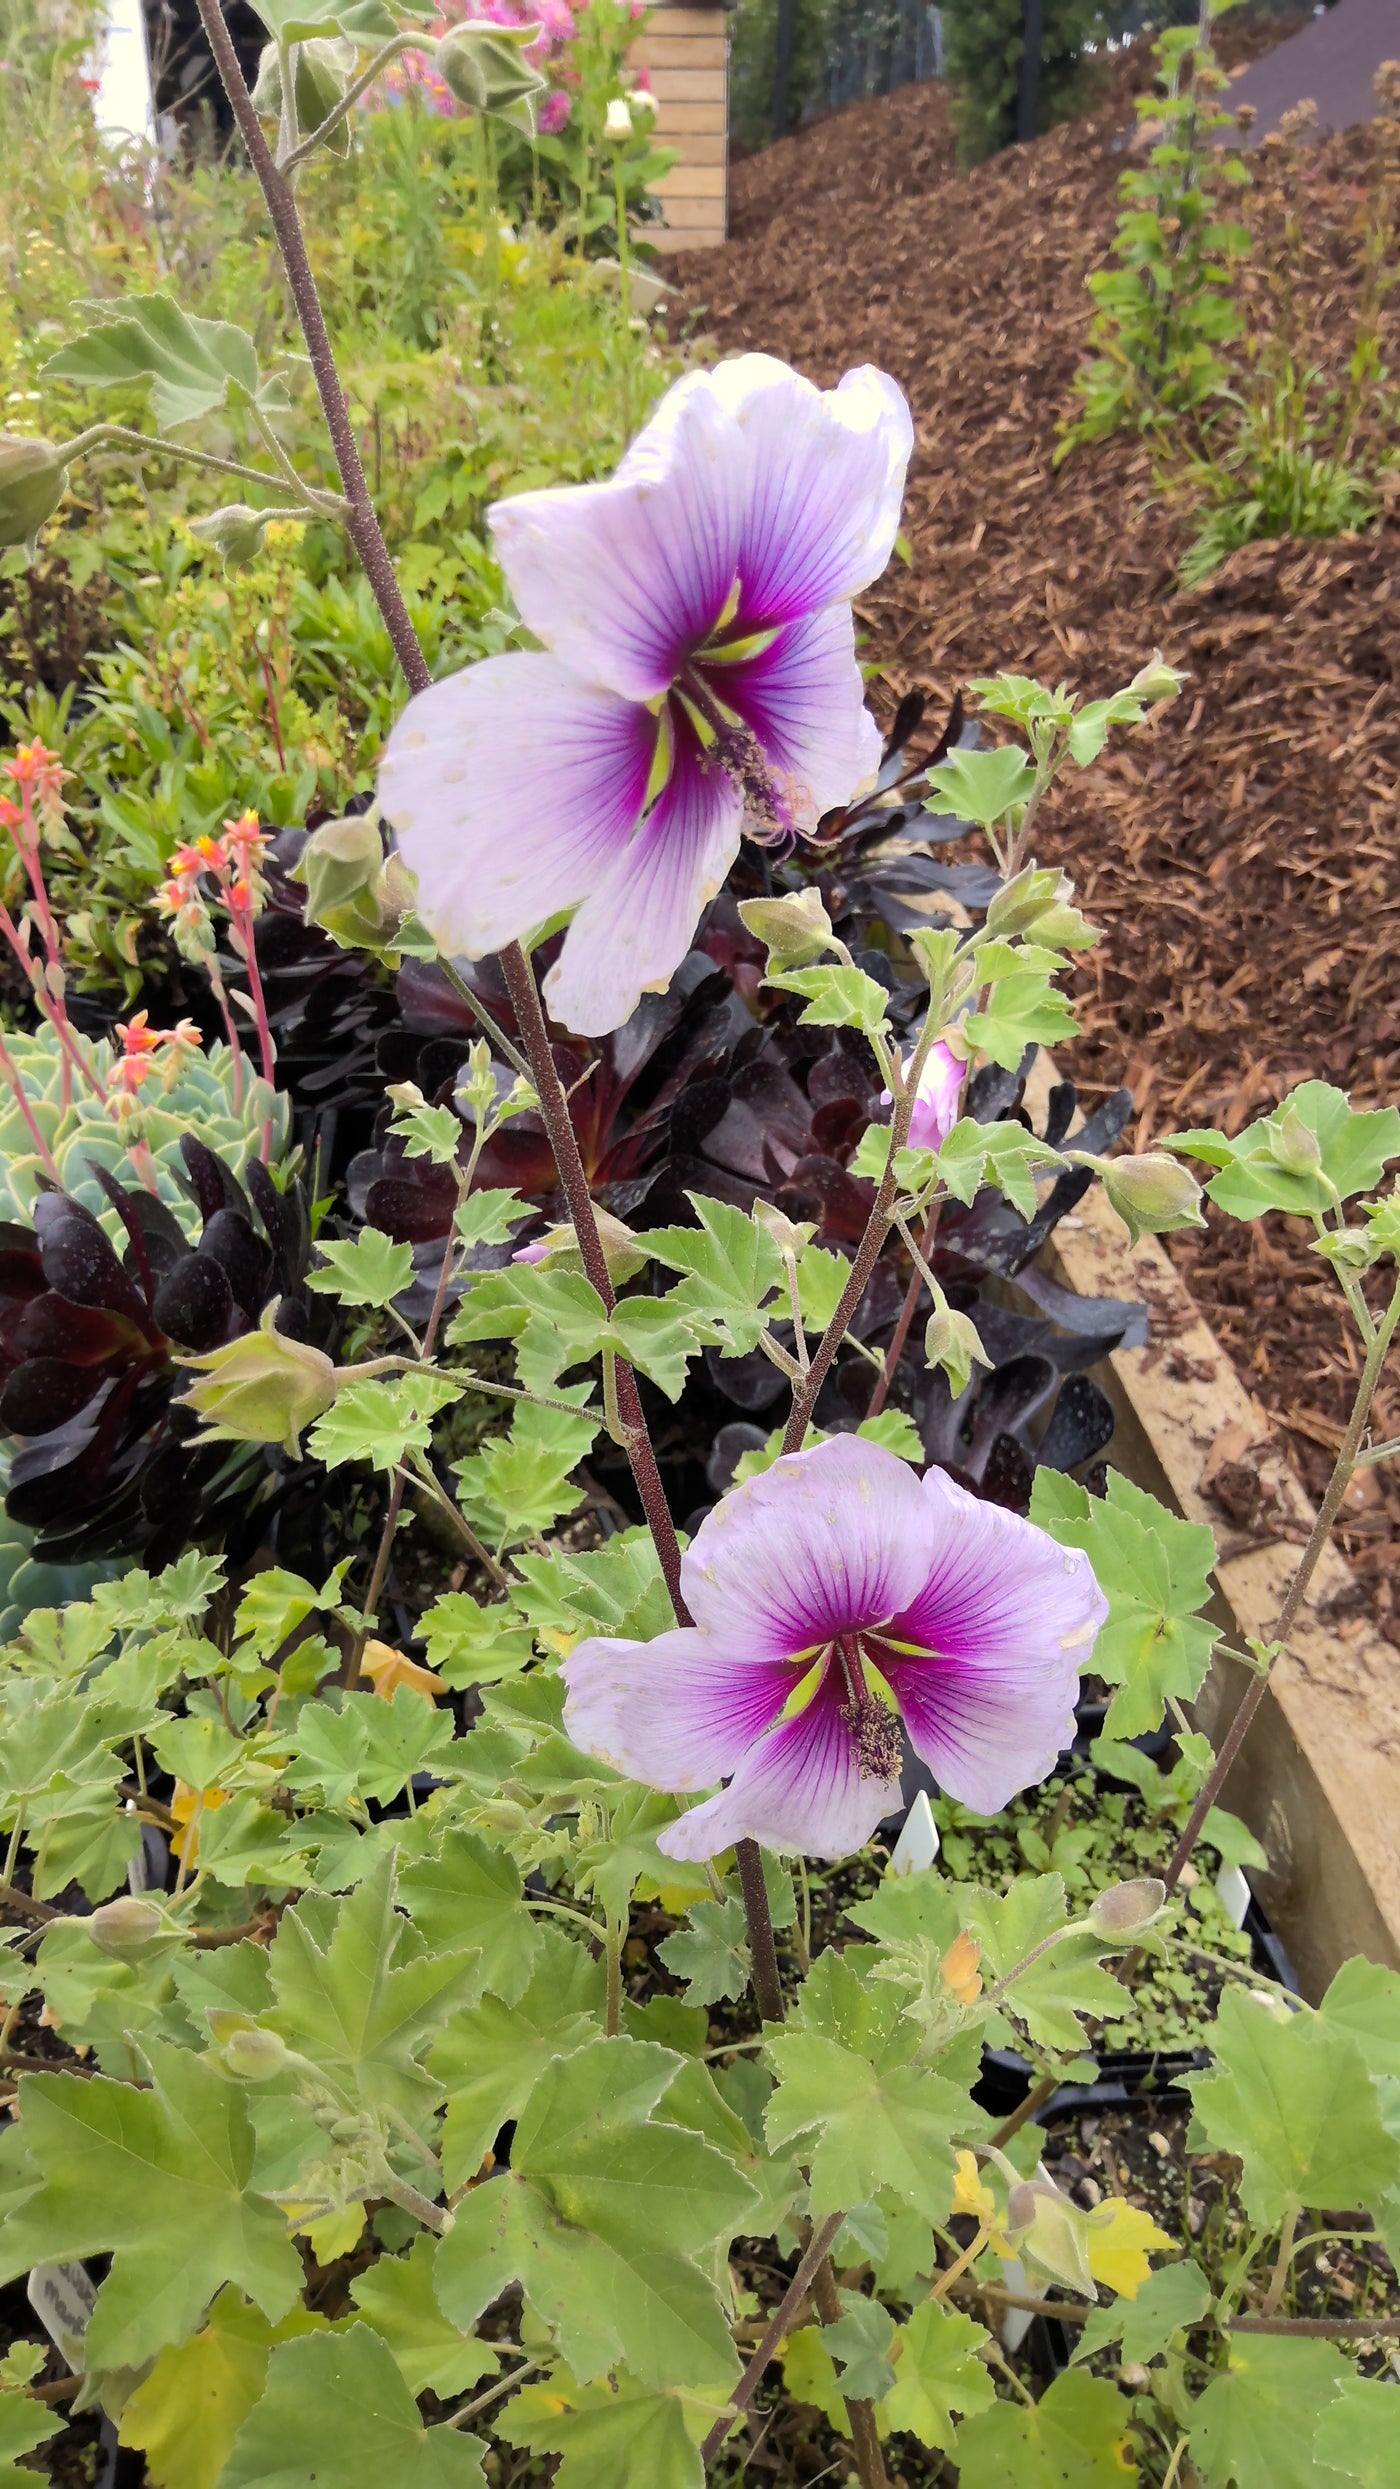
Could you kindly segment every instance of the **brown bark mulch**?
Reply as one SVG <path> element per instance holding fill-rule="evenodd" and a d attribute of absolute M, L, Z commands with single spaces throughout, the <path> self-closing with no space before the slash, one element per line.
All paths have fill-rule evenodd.
<path fill-rule="evenodd" d="M 1064 862 L 1108 939 L 1088 964 L 1085 1033 L 1070 1066 L 1088 1090 L 1130 1083 L 1138 1110 L 1137 1146 L 1175 1127 L 1216 1123 L 1232 1133 L 1305 1076 L 1335 1081 L 1361 1106 L 1400 1097 L 1400 699 L 1400 494 L 1370 535 L 1247 546 L 1191 594 L 1175 583 L 1188 530 L 1155 500 L 1145 451 L 1128 436 L 1052 461 L 1089 327 L 1084 279 L 1111 243 L 1138 62 L 1120 65 L 1105 108 L 965 175 L 956 174 L 942 90 L 924 85 L 835 115 L 734 169 L 734 241 L 672 262 L 676 318 L 727 350 L 764 349 L 786 357 L 826 385 L 866 359 L 893 371 L 911 398 L 919 438 L 904 520 L 911 550 L 861 602 L 878 707 L 920 684 L 943 709 L 968 678 L 1005 668 L 1049 676 L 1095 697 L 1124 683 L 1155 646 L 1190 675 L 1187 694 L 1152 728 L 1124 739 L 1045 808 L 1042 858 Z M 1301 1222 L 1274 1219 L 1245 1231 L 1212 1214 L 1208 1234 L 1173 1241 L 1179 1263 L 1259 1400 L 1280 1423 L 1314 1493 L 1329 1473 L 1358 1365 Z M 1344 352 L 1371 132 L 1331 138 L 1304 161 L 1306 258 L 1297 290 L 1315 337 Z M 1400 1538 L 1400 1480 L 1372 1470 L 1345 1539 L 1386 1620 Z M 1260 159 L 1243 212 L 1258 229 L 1255 287 L 1279 249 L 1279 177 Z M 1377 1413 L 1385 1434 L 1400 1433 L 1400 1378 Z M 1400 323 L 1392 296 L 1387 361 L 1400 365 Z"/>

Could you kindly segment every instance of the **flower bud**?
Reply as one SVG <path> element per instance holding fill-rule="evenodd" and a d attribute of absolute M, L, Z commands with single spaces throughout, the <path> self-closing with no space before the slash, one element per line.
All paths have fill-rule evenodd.
<path fill-rule="evenodd" d="M 610 143 L 625 144 L 634 137 L 634 128 L 627 98 L 615 97 L 607 105 L 603 131 L 604 139 Z"/>
<path fill-rule="evenodd" d="M 1126 1225 L 1134 1246 L 1144 1233 L 1159 1234 L 1205 1224 L 1201 1208 L 1201 1188 L 1186 1168 L 1166 1151 L 1156 1151 L 1111 1160 L 1075 1151 L 1068 1153 L 1072 1164 L 1091 1166 L 1101 1177 L 1109 1203 Z"/>
<path fill-rule="evenodd" d="M 969 2008 L 981 1997 L 983 1983 L 980 1974 L 980 1943 L 969 1930 L 964 1930 L 945 1951 L 941 1959 L 940 1968 L 943 1985 L 951 1998 L 962 2007 Z"/>
<path fill-rule="evenodd" d="M 747 930 L 768 947 L 769 967 L 794 968 L 809 964 L 833 946 L 832 924 L 817 888 L 809 886 L 798 893 L 740 903 L 738 913 Z"/>
<path fill-rule="evenodd" d="M 1026 866 L 996 891 L 986 911 L 985 923 L 987 932 L 997 938 L 1010 939 L 1026 934 L 1054 905 L 1072 898 L 1073 886 L 1066 875 L 1054 868 L 1040 868 L 1033 863 Z"/>
<path fill-rule="evenodd" d="M 228 1440 L 280 1445 L 293 1458 L 301 1458 L 301 1431 L 333 1403 L 337 1389 L 337 1370 L 329 1357 L 308 1343 L 294 1340 L 275 1328 L 276 1303 L 265 1309 L 258 1329 L 206 1355 L 181 1361 L 202 1370 L 179 1405 L 193 1409 L 207 1422 L 202 1440 Z"/>
<path fill-rule="evenodd" d="M 1087 1915 L 1087 1923 L 1099 1933 L 1117 1938 L 1131 1938 L 1148 1928 L 1159 1914 L 1166 1900 L 1166 1887 L 1160 1878 L 1145 1877 L 1125 1881 L 1105 1889 L 1097 1895 Z"/>
<path fill-rule="evenodd" d="M 212 544 L 221 556 L 226 570 L 239 571 L 248 567 L 262 555 L 269 514 L 256 511 L 246 504 L 237 503 L 222 507 L 214 512 L 190 522 L 190 532 L 199 539 Z"/>
<path fill-rule="evenodd" d="M 1304 1123 L 1294 1104 L 1286 1102 L 1278 1116 L 1266 1125 L 1269 1152 L 1274 1161 L 1287 1172 L 1301 1178 L 1316 1176 L 1322 1168 L 1322 1150 L 1317 1135 Z"/>
<path fill-rule="evenodd" d="M 237 2080 L 251 2082 L 268 2080 L 284 2072 L 291 2062 L 292 2054 L 279 2035 L 224 2009 L 210 2009 L 208 2019 L 226 2071 Z"/>
<path fill-rule="evenodd" d="M 650 1257 L 638 1247 L 635 1232 L 611 1214 L 595 1205 L 595 1219 L 610 1279 L 617 1286 L 637 1275 Z M 572 1275 L 586 1275 L 575 1229 L 570 1222 L 550 1229 L 512 1255 L 513 1261 Z"/>
<path fill-rule="evenodd" d="M 475 22 L 455 25 L 438 43 L 432 55 L 433 65 L 455 100 L 472 110 L 497 115 L 528 131 L 532 128 L 532 100 L 547 82 L 523 56 L 523 47 L 537 40 L 540 30 L 537 25 L 515 27 Z"/>
<path fill-rule="evenodd" d="M 34 557 L 39 530 L 60 504 L 67 482 L 67 471 L 56 448 L 46 441 L 0 433 L 0 548 L 24 547 L 30 559 Z"/>
<path fill-rule="evenodd" d="M 929 1368 L 943 1371 L 955 1399 L 966 1389 L 974 1362 L 990 1368 L 992 1361 L 985 1351 L 975 1324 L 969 1316 L 952 1308 L 943 1299 L 928 1319 L 924 1337 L 925 1357 Z"/>
<path fill-rule="evenodd" d="M 1077 2207 L 1052 2184 L 1031 2180 L 1010 2188 L 1004 2236 L 1024 2263 L 1035 2266 L 1083 2297 L 1098 2298 L 1089 2263 L 1087 2221 Z"/>
<path fill-rule="evenodd" d="M 306 920 L 319 926 L 341 947 L 381 954 L 395 950 L 411 919 L 417 895 L 414 877 L 397 853 L 385 854 L 376 811 L 327 822 L 310 835 L 289 877 L 307 888 Z"/>
<path fill-rule="evenodd" d="M 752 1214 L 756 1222 L 768 1232 L 784 1255 L 799 1255 L 816 1233 L 815 1222 L 793 1222 L 772 1203 L 760 1197 L 754 1201 Z"/>
<path fill-rule="evenodd" d="M 342 38 L 310 38 L 295 45 L 296 60 L 294 90 L 298 123 L 304 136 L 314 135 L 343 99 L 354 75 L 357 55 L 355 43 Z M 262 52 L 252 98 L 256 110 L 265 118 L 279 118 L 283 103 L 283 88 L 277 46 L 269 43 Z M 349 120 L 342 121 L 324 143 L 328 151 L 345 157 L 351 150 L 351 129 Z"/>
<path fill-rule="evenodd" d="M 1140 670 L 1127 687 L 1129 692 L 1149 704 L 1178 697 L 1187 678 L 1183 672 L 1164 663 L 1159 650 L 1154 652 L 1152 660 Z"/>
<path fill-rule="evenodd" d="M 87 1924 L 92 1939 L 105 1954 L 139 1960 L 169 1931 L 164 1913 L 156 1903 L 136 1895 L 122 1895 L 102 1905 L 92 1913 Z"/>
<path fill-rule="evenodd" d="M 639 113 L 648 119 L 653 119 L 658 111 L 657 98 L 648 87 L 638 86 L 629 91 L 627 98 L 628 107 L 634 119 Z"/>

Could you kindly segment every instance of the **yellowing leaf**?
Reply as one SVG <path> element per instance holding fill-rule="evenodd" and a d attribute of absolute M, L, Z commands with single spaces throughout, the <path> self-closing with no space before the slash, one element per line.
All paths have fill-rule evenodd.
<path fill-rule="evenodd" d="M 298 2306 L 276 2328 L 232 2285 L 219 2292 L 203 2329 L 181 2345 L 166 2348 L 124 2406 L 120 2427 L 121 2443 L 144 2451 L 148 2476 L 158 2489 L 214 2489 L 242 2423 L 262 2394 L 272 2345 L 324 2327 L 328 2320 Z"/>
<path fill-rule="evenodd" d="M 399 1686 L 405 1687 L 433 1704 L 448 1690 L 443 1680 L 433 1672 L 410 1659 L 407 1655 L 379 1641 L 371 1639 L 366 1643 L 360 1662 L 361 1674 L 370 1684 L 374 1693 L 390 1702 Z"/>
<path fill-rule="evenodd" d="M 365 2211 L 363 2203 L 354 2203 L 299 2225 L 310 2244 L 318 2263 L 326 2267 L 354 2249 L 365 2227 Z"/>
<path fill-rule="evenodd" d="M 1176 2243 L 1153 2223 L 1148 2213 L 1120 2198 L 1115 2198 L 1088 2217 L 1088 2251 L 1090 2270 L 1095 2281 L 1106 2285 L 1122 2296 L 1133 2300 L 1152 2272 L 1147 2250 L 1170 2251 Z"/>

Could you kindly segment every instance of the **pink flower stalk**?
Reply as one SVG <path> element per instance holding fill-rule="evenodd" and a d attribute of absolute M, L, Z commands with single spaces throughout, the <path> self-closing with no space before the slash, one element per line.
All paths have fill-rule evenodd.
<path fill-rule="evenodd" d="M 568 123 L 572 109 L 572 99 L 563 89 L 551 89 L 538 108 L 537 123 L 540 133 L 545 136 L 557 136 Z"/>
<path fill-rule="evenodd" d="M 704 1860 L 744 1837 L 784 1850 L 839 1857 L 860 1847 L 898 1799 L 901 1713 L 912 1744 L 950 1796 L 986 1814 L 1049 1773 L 1072 1734 L 1077 1680 L 1108 1610 L 1085 1555 L 1062 1549 L 1029 1521 L 972 1496 L 935 1468 L 921 1480 L 890 1451 L 846 1435 L 781 1460 L 725 1497 L 703 1523 L 682 1561 L 682 1590 L 696 1622 L 644 1642 L 591 1637 L 565 1663 L 567 1731 L 578 1744 L 630 1777 L 671 1792 L 696 1792 L 727 1776 L 729 1785 L 657 1836 L 668 1856 Z"/>
<path fill-rule="evenodd" d="M 21 801 L 0 796 L 0 824 L 9 834 L 24 869 L 33 896 L 33 913 L 44 945 L 46 966 L 42 968 L 30 953 L 30 922 L 18 927 L 8 909 L 0 905 L 0 930 L 31 984 L 37 1006 L 54 1030 L 62 1056 L 62 1103 L 66 1108 L 71 1100 L 73 1071 L 101 1098 L 102 1088 L 75 1038 L 66 1008 L 66 982 L 61 943 L 48 894 L 40 853 L 43 838 L 56 839 L 65 825 L 62 789 L 69 776 L 57 756 L 37 740 L 21 746 L 0 771 L 15 785 Z"/>
<path fill-rule="evenodd" d="M 910 1126 L 908 1146 L 938 1152 L 959 1120 L 963 1085 L 968 1067 L 940 1040 L 932 1047 L 918 1082 Z M 892 1105 L 891 1091 L 882 1092 L 882 1103 Z"/>
<path fill-rule="evenodd" d="M 913 428 L 902 393 L 887 375 L 865 366 L 825 393 L 772 357 L 748 354 L 676 384 L 607 483 L 522 493 L 489 512 L 496 548 L 521 616 L 545 651 L 492 656 L 417 695 L 396 723 L 381 766 L 380 797 L 418 884 L 420 911 L 445 953 L 481 958 L 568 909 L 577 910 L 545 992 L 554 1015 L 583 1035 L 619 1027 L 647 990 L 664 989 L 736 853 L 741 832 L 778 842 L 810 829 L 876 770 L 880 746 L 855 659 L 851 598 L 885 568 L 897 527 Z"/>

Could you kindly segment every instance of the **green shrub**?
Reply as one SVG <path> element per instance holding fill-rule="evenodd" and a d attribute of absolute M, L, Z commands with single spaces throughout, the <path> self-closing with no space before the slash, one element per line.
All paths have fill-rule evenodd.
<path fill-rule="evenodd" d="M 961 162 L 967 165 L 983 160 L 1015 141 L 1024 46 L 1022 0 L 943 0 L 945 56 Z M 1095 70 L 1085 48 L 1107 31 L 1101 0 L 1045 0 L 1036 125 L 1042 131 L 1082 110 L 1091 90 Z"/>

